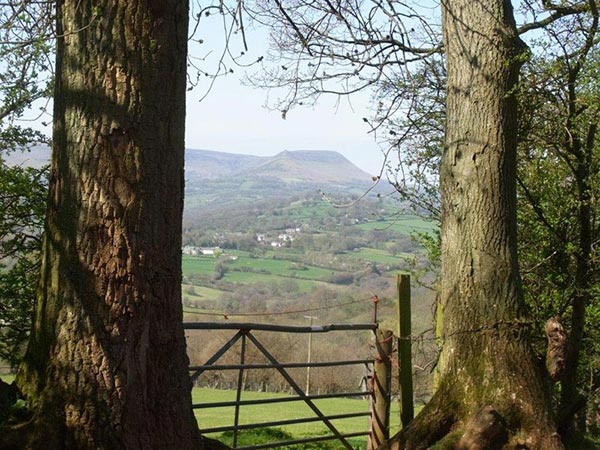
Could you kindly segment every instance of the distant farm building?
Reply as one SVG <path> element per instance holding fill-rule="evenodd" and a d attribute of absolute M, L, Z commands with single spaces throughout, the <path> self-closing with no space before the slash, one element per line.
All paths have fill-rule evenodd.
<path fill-rule="evenodd" d="M 221 249 L 218 247 L 199 247 L 187 245 L 182 248 L 182 254 L 191 256 L 195 256 L 206 255 L 213 256 L 217 253 L 221 253 Z"/>

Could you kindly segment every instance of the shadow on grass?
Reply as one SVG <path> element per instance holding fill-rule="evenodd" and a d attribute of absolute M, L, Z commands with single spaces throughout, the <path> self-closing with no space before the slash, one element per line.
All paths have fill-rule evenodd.
<path fill-rule="evenodd" d="M 260 429 L 239 431 L 238 435 L 237 446 L 240 447 L 285 441 L 289 441 L 295 439 L 292 434 L 276 428 L 264 428 Z M 298 444 L 288 446 L 276 447 L 282 450 L 340 450 L 341 444 L 335 440 L 327 441 Z M 231 447 L 233 443 L 233 432 L 226 432 L 217 438 L 225 444 Z M 348 442 L 356 449 L 361 449 L 365 448 L 366 442 L 364 439 L 348 439 Z"/>

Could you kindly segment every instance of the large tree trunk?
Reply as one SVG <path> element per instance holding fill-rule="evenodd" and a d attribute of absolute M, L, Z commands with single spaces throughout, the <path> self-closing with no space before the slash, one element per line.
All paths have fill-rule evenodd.
<path fill-rule="evenodd" d="M 49 206 L 43 255 L 43 266 L 29 347 L 18 376 L 18 383 L 36 415 L 37 433 L 31 433 L 28 446 L 37 449 L 153 449 L 190 449 L 200 447 L 192 410 L 180 297 L 181 269 L 181 220 L 183 201 L 184 132 L 188 8 L 186 0 L 106 0 L 91 2 L 64 0 L 58 2 L 58 38 L 54 108 L 54 133 Z"/>
<path fill-rule="evenodd" d="M 440 363 L 440 380 L 438 389 L 432 400 L 410 426 L 393 439 L 393 448 L 425 449 L 440 440 L 450 448 L 474 450 L 513 449 L 543 450 L 562 449 L 562 444 L 556 434 L 545 377 L 529 345 L 528 322 L 525 316 L 516 256 L 516 103 L 511 91 L 517 82 L 521 53 L 526 49 L 517 36 L 510 0 L 447 0 L 442 2 L 444 37 L 448 76 L 445 148 L 441 168 L 442 216 L 442 247 L 441 304 L 443 319 L 443 348 Z"/>

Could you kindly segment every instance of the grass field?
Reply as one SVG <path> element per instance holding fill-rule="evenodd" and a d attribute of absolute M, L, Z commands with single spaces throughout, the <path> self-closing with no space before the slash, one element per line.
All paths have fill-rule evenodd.
<path fill-rule="evenodd" d="M 198 256 L 200 257 L 183 256 L 182 261 L 182 271 L 184 276 L 192 274 L 212 274 L 216 260 L 213 256 Z"/>
<path fill-rule="evenodd" d="M 229 262 L 229 266 L 233 269 L 242 269 L 246 268 L 254 270 L 261 270 L 276 275 L 287 277 L 293 276 L 304 279 L 314 280 L 318 280 L 331 274 L 331 270 L 308 265 L 299 265 L 290 261 L 268 258 L 253 258 L 241 256 L 237 260 Z"/>
<path fill-rule="evenodd" d="M 227 266 L 229 269 L 225 276 L 229 281 L 238 281 L 247 282 L 254 275 L 271 275 L 283 277 L 289 277 L 317 281 L 331 274 L 332 270 L 322 268 L 308 265 L 298 265 L 291 261 L 280 259 L 274 259 L 268 254 L 262 258 L 254 258 L 246 255 L 245 252 L 233 252 L 227 251 L 227 253 L 237 257 L 237 259 L 228 261 Z M 182 260 L 182 267 L 183 275 L 198 274 L 209 275 L 213 273 L 214 267 L 217 260 L 214 256 L 184 256 Z M 256 276 L 256 282 L 264 281 L 264 277 Z M 237 276 L 233 274 L 240 273 L 248 274 L 244 277 Z"/>
<path fill-rule="evenodd" d="M 238 272 L 231 271 L 227 273 L 224 278 L 227 281 L 242 284 L 265 283 L 263 284 L 277 283 L 281 283 L 287 280 L 291 280 L 296 283 L 300 292 L 307 292 L 315 286 L 324 282 L 314 281 L 282 276 L 280 275 L 264 274 L 260 273 Z"/>
<path fill-rule="evenodd" d="M 182 291 L 184 295 L 195 301 L 200 301 L 206 299 L 214 299 L 223 292 L 219 290 L 203 286 L 198 286 L 184 283 L 182 286 Z M 190 293 L 190 289 L 192 289 L 193 293 Z"/>
<path fill-rule="evenodd" d="M 277 403 L 266 405 L 259 405 L 241 406 L 240 411 L 240 424 L 261 423 L 291 419 L 315 417 L 315 413 L 301 400 L 289 403 Z M 325 399 L 314 401 L 319 408 L 325 415 L 366 412 L 370 411 L 368 400 L 359 399 Z M 224 426 L 233 424 L 235 409 L 231 407 L 219 407 L 221 408 L 196 409 L 195 412 L 200 428 Z M 320 422 L 310 422 L 302 424 L 290 425 L 275 427 L 286 435 L 295 438 L 322 436 L 331 433 L 325 425 Z M 209 403 L 235 400 L 236 391 L 193 388 L 193 403 Z M 349 433 L 369 430 L 369 417 L 360 417 L 333 421 L 332 422 L 341 433 Z M 290 397 L 290 394 L 283 394 L 248 392 L 242 392 L 242 400 L 251 400 L 278 397 Z M 391 432 L 395 433 L 399 428 L 399 417 L 398 406 L 395 402 L 392 407 L 391 418 Z M 353 440 L 360 448 L 364 448 L 366 444 L 366 437 Z M 229 436 L 218 433 L 211 436 L 221 440 L 227 441 Z"/>
<path fill-rule="evenodd" d="M 433 233 L 437 228 L 437 226 L 434 222 L 425 220 L 417 216 L 406 215 L 395 218 L 369 222 L 360 224 L 356 226 L 365 231 L 372 230 L 388 230 L 397 232 L 406 235 L 410 235 L 416 233 Z"/>
<path fill-rule="evenodd" d="M 227 270 L 223 277 L 223 281 L 247 285 L 259 283 L 268 284 L 292 281 L 298 288 L 299 292 L 307 292 L 316 286 L 328 284 L 323 280 L 336 272 L 332 270 L 304 264 L 299 264 L 289 260 L 281 259 L 273 259 L 271 251 L 263 257 L 250 257 L 248 252 L 227 251 L 228 254 L 238 258 L 227 262 Z M 182 256 L 182 270 L 184 276 L 195 274 L 212 276 L 217 259 L 212 256 Z M 183 284 L 184 295 L 197 302 L 208 299 L 215 300 L 223 292 L 217 289 L 195 286 L 193 295 L 185 292 L 189 284 Z"/>
<path fill-rule="evenodd" d="M 213 280 L 215 266 L 220 259 L 213 256 L 184 256 L 182 263 L 183 275 L 187 277 L 186 283 L 209 286 L 214 289 L 194 290 L 184 284 L 183 289 L 184 294 L 191 303 L 187 305 L 201 307 L 204 300 L 217 301 L 226 290 L 230 291 L 237 286 L 248 286 L 257 284 L 268 285 L 284 285 L 286 289 L 292 289 L 301 293 L 308 293 L 314 288 L 319 287 L 340 288 L 338 283 L 341 267 L 350 267 L 347 272 L 356 272 L 363 262 L 398 267 L 406 263 L 407 254 L 394 254 L 382 248 L 371 248 L 368 243 L 361 242 L 360 247 L 354 251 L 348 251 L 338 257 L 343 261 L 346 257 L 347 266 L 331 263 L 332 268 L 324 268 L 329 264 L 329 260 L 323 259 L 321 254 L 316 258 L 304 258 L 304 253 L 295 248 L 283 248 L 275 250 L 268 248 L 260 248 L 255 251 L 260 255 L 252 254 L 248 251 L 224 250 L 223 256 L 231 259 L 222 259 L 224 271 L 219 270 L 221 279 Z M 418 232 L 431 232 L 436 229 L 436 224 L 424 220 L 416 216 L 406 215 L 399 217 L 353 225 L 350 227 L 358 227 L 365 231 L 386 229 L 408 235 Z M 328 208 L 320 203 L 303 208 L 292 208 L 290 211 L 303 217 L 320 216 L 329 212 Z M 335 233 L 327 238 L 336 239 Z M 331 261 L 337 258 L 332 255 Z"/>
<path fill-rule="evenodd" d="M 406 260 L 406 258 L 412 256 L 407 254 L 403 254 L 394 256 L 384 250 L 377 249 L 364 247 L 356 251 L 352 252 L 347 252 L 346 255 L 349 258 L 356 259 L 360 259 L 376 263 L 387 264 L 397 264 L 401 263 Z"/>

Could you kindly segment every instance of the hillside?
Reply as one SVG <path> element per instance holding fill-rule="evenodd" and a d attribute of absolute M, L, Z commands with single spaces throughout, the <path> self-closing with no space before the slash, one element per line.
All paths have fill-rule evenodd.
<path fill-rule="evenodd" d="M 6 154 L 2 154 L 2 158 L 6 161 L 7 164 L 13 166 L 20 165 L 37 168 L 41 168 L 50 163 L 50 147 L 46 145 L 38 145 L 31 148 L 30 150 L 22 152 L 17 151 Z"/>
<path fill-rule="evenodd" d="M 370 175 L 355 166 L 341 154 L 331 151 L 284 151 L 272 157 L 263 157 L 202 150 L 187 149 L 186 154 L 186 178 L 191 181 L 202 179 L 214 180 L 233 177 L 237 179 L 246 181 L 264 178 L 282 181 L 286 183 L 314 183 L 326 185 L 330 184 L 369 183 Z"/>
<path fill-rule="evenodd" d="M 186 149 L 185 160 L 186 179 L 209 179 L 214 180 L 232 176 L 236 174 L 250 169 L 255 166 L 262 164 L 267 159 L 259 156 L 228 153 L 208 150 Z"/>
<path fill-rule="evenodd" d="M 370 176 L 354 165 L 339 153 L 330 151 L 285 151 L 278 154 L 259 166 L 255 167 L 252 171 L 255 176 L 275 177 L 288 182 L 302 182 L 332 184 L 364 183 L 369 181 Z"/>
<path fill-rule="evenodd" d="M 284 151 L 272 157 L 264 157 L 187 149 L 186 154 L 186 191 L 182 243 L 182 297 L 185 321 L 244 321 L 249 314 L 252 321 L 287 324 L 306 324 L 307 311 L 318 323 L 361 323 L 373 320 L 373 295 L 378 297 L 378 319 L 384 327 L 395 328 L 397 298 L 396 277 L 399 272 L 415 272 L 423 283 L 431 283 L 434 277 L 422 248 L 412 235 L 436 232 L 436 225 L 415 215 L 397 214 L 403 205 L 389 196 L 371 192 L 362 196 L 372 183 L 370 177 L 337 152 L 327 151 Z M 368 351 L 372 335 L 365 333 L 348 342 L 340 337 L 320 342 L 318 337 L 313 341 L 315 358 L 358 358 L 358 351 Z M 413 289 L 413 331 L 419 333 L 431 329 L 433 293 L 415 285 Z M 341 371 L 324 372 L 316 370 L 313 374 L 314 384 L 324 391 L 353 388 L 358 377 Z M 221 338 L 222 334 L 212 333 L 188 340 L 189 357 L 198 364 L 207 360 Z M 10 163 L 40 166 L 49 162 L 48 147 L 39 147 L 26 154 L 10 154 Z M 414 363 L 425 367 L 437 350 L 434 341 L 429 338 L 420 346 Z M 306 345 L 289 345 L 286 341 L 283 355 L 287 361 L 301 361 L 305 356 Z M 429 392 L 428 373 L 416 374 L 417 398 L 426 398 Z M 274 376 L 260 382 L 271 390 L 282 389 Z M 220 386 L 227 387 L 230 380 L 222 377 Z"/>
<path fill-rule="evenodd" d="M 346 199 L 357 198 L 373 185 L 371 177 L 338 153 L 330 151 L 284 151 L 272 157 L 264 157 L 234 154 L 204 150 L 186 150 L 186 172 L 185 217 L 190 218 L 206 218 L 215 214 L 230 217 L 245 209 L 249 205 L 259 205 L 267 201 L 266 209 L 276 201 L 303 198 L 325 192 L 329 195 L 343 195 Z"/>
<path fill-rule="evenodd" d="M 325 186 L 330 185 L 363 185 L 370 182 L 371 176 L 357 167 L 342 155 L 332 151 L 315 151 L 309 150 L 283 151 L 274 156 L 269 157 L 221 152 L 209 150 L 186 149 L 185 156 L 185 164 L 186 180 L 190 182 L 213 180 L 226 180 L 230 181 L 237 180 L 250 183 L 267 179 L 273 182 L 294 183 L 307 183 Z M 15 152 L 2 156 L 9 165 L 25 165 L 39 168 L 50 162 L 50 147 L 43 145 L 32 147 L 28 152 Z"/>

